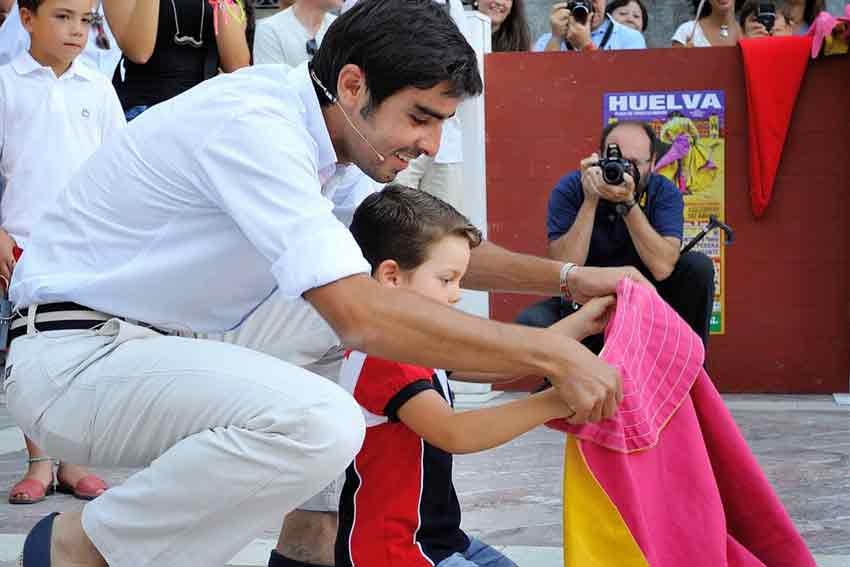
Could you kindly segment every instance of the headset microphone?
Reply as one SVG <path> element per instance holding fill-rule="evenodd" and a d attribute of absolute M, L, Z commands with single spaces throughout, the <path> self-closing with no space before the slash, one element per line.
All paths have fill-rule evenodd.
<path fill-rule="evenodd" d="M 341 105 L 338 101 L 337 97 L 331 94 L 329 90 L 325 87 L 315 74 L 314 70 L 310 69 L 310 74 L 312 79 L 323 92 L 326 97 L 332 104 L 336 104 L 350 126 L 358 135 L 370 148 L 376 155 L 380 162 L 385 162 L 385 157 L 381 154 L 375 148 L 360 131 L 355 125 Z"/>

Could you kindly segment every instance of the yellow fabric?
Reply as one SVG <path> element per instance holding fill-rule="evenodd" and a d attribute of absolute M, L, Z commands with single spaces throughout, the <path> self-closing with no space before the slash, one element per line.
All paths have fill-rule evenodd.
<path fill-rule="evenodd" d="M 577 442 L 572 436 L 568 436 L 565 454 L 564 483 L 564 548 L 565 566 L 570 567 L 650 567 L 648 563 L 615 506 L 588 468 Z"/>

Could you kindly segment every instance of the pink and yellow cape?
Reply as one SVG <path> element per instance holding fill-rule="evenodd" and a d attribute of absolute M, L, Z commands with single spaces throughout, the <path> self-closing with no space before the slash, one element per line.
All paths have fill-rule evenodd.
<path fill-rule="evenodd" d="M 815 567 L 815 561 L 768 482 L 703 367 L 704 351 L 701 341 L 682 319 L 652 290 L 626 279 L 618 286 L 616 314 L 608 325 L 602 359 L 622 369 L 624 400 L 615 417 L 597 424 L 574 426 L 559 419 L 548 424 L 568 433 L 564 482 L 564 527 L 565 565 L 574 567 Z"/>

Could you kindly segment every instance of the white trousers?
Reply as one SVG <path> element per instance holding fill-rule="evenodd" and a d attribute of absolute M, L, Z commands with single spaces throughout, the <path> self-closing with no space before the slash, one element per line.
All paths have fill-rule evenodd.
<path fill-rule="evenodd" d="M 468 204 L 464 202 L 463 163 L 435 163 L 433 158 L 424 154 L 409 163 L 408 167 L 397 175 L 395 182 L 410 187 L 420 189 L 443 200 L 451 205 L 463 214 L 468 215 Z"/>
<path fill-rule="evenodd" d="M 287 356 L 308 355 L 298 336 L 293 336 L 285 314 L 303 311 L 303 306 L 279 302 L 262 306 L 251 326 L 209 340 L 166 336 L 114 319 L 97 330 L 35 332 L 15 340 L 8 357 L 5 389 L 10 412 L 27 435 L 53 455 L 72 462 L 109 466 L 146 467 L 119 486 L 114 487 L 83 508 L 83 528 L 111 567 L 223 565 L 265 527 L 274 523 L 337 477 L 351 461 L 362 443 L 365 428 L 361 412 L 348 394 L 332 382 L 279 358 L 227 342 L 258 341 L 260 347 Z"/>

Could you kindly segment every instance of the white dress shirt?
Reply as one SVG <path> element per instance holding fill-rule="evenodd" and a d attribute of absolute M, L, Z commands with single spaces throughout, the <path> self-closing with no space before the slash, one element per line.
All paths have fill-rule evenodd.
<path fill-rule="evenodd" d="M 68 300 L 109 313 L 181 331 L 217 332 L 235 327 L 277 288 L 288 298 L 351 275 L 370 272 L 370 267 L 346 226 L 333 215 L 334 197 L 349 169 L 340 167 L 305 63 L 291 71 L 282 65 L 262 65 L 219 76 L 149 110 L 104 144 L 68 184 L 58 203 L 44 215 L 13 275 L 10 297 L 17 306 Z M 353 175 L 348 185 L 369 185 L 361 175 Z"/>
<path fill-rule="evenodd" d="M 24 248 L 31 231 L 49 204 L 55 202 L 67 182 L 84 161 L 97 149 L 108 135 L 125 124 L 124 114 L 111 82 L 76 59 L 62 76 L 57 78 L 51 68 L 42 66 L 25 50 L 9 64 L 0 67 L 0 176 L 7 182 L 0 204 L 2 227 Z"/>
<path fill-rule="evenodd" d="M 121 58 L 122 54 L 100 7 L 97 12 L 103 17 L 104 32 L 111 46 L 107 51 L 96 46 L 96 34 L 93 28 L 90 34 L 86 45 L 79 57 L 88 67 L 99 71 L 111 80 L 114 72 Z M 30 45 L 30 38 L 20 19 L 19 10 L 15 2 L 7 19 L 0 28 L 0 66 L 8 63 L 22 52 L 28 50 Z"/>
<path fill-rule="evenodd" d="M 255 37 L 253 52 L 255 64 L 282 63 L 294 67 L 310 59 L 306 49 L 306 44 L 313 37 L 297 18 L 292 6 L 276 14 L 258 21 Z M 336 17 L 327 13 L 315 37 L 318 46 L 321 42 L 328 28 Z"/>

